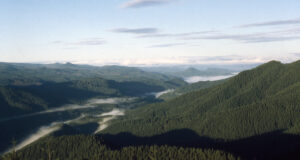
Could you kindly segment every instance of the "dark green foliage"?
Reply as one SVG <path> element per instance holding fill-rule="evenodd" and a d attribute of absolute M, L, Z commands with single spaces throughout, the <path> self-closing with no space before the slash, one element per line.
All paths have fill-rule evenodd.
<path fill-rule="evenodd" d="M 233 155 L 217 150 L 205 150 L 194 148 L 188 148 L 169 146 L 164 145 L 162 146 L 153 145 L 149 146 L 136 146 L 126 147 L 119 149 L 112 149 L 98 140 L 97 137 L 91 136 L 78 135 L 74 136 L 65 136 L 54 138 L 48 138 L 40 141 L 24 149 L 17 153 L 17 157 L 22 160 L 43 159 L 49 159 L 50 156 L 52 159 L 75 160 L 81 160 L 85 159 L 96 160 L 104 159 L 117 160 L 127 160 L 136 159 L 143 160 L 147 159 L 151 160 L 154 159 L 161 160 L 166 159 L 183 160 L 188 159 L 193 160 L 204 160 L 208 159 L 217 160 L 233 160 L 237 159 Z M 6 155 L 4 160 L 8 159 L 9 155 Z"/>
<path fill-rule="evenodd" d="M 126 116 L 121 118 L 108 128 L 106 132 L 112 133 L 129 132 L 141 136 L 150 136 L 159 134 L 176 129 L 189 128 L 197 132 L 198 135 L 229 140 L 243 138 L 283 129 L 288 129 L 287 132 L 299 133 L 300 117 L 300 61 L 289 64 L 282 64 L 273 60 L 272 62 L 262 65 L 252 70 L 245 71 L 221 84 L 216 86 L 187 94 L 166 102 L 149 105 L 128 112 Z"/>
<path fill-rule="evenodd" d="M 7 87 L 1 87 L 0 85 L 0 117 L 3 118 L 8 117 L 14 115 L 22 114 L 47 109 L 47 102 L 39 97 L 25 91 L 13 88 Z"/>

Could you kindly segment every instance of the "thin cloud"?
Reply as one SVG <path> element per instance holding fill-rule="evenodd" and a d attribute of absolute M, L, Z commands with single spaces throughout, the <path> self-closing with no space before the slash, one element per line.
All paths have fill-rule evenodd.
<path fill-rule="evenodd" d="M 72 45 L 89 45 L 93 46 L 98 45 L 102 45 L 106 43 L 107 42 L 102 39 L 96 38 L 93 39 L 89 39 L 76 42 L 70 43 L 67 44 Z"/>
<path fill-rule="evenodd" d="M 136 38 L 177 38 L 182 39 L 186 37 L 188 37 L 200 35 L 206 35 L 214 33 L 218 33 L 218 31 L 211 30 L 205 31 L 192 32 L 178 33 L 162 33 L 160 29 L 156 28 L 149 27 L 145 28 L 118 28 L 109 30 L 112 32 L 119 33 L 135 34 L 138 35 Z"/>
<path fill-rule="evenodd" d="M 241 28 L 257 27 L 272 26 L 287 25 L 289 25 L 300 24 L 300 18 L 296 19 L 284 20 L 272 21 L 271 21 L 259 23 L 245 24 L 247 25 L 238 26 Z"/>
<path fill-rule="evenodd" d="M 63 42 L 61 41 L 53 41 L 50 43 L 55 44 L 61 44 Z"/>
<path fill-rule="evenodd" d="M 284 41 L 286 41 L 300 39 L 300 36 L 265 36 L 253 34 L 254 35 L 248 34 L 250 35 L 222 35 L 210 36 L 204 37 L 188 38 L 194 40 L 198 39 L 215 40 L 229 40 L 240 41 L 244 43 L 252 43 L 267 42 Z"/>
<path fill-rule="evenodd" d="M 68 46 L 93 46 L 102 45 L 107 43 L 106 41 L 100 38 L 90 38 L 82 40 L 75 42 L 71 42 L 57 41 L 53 41 L 52 44 L 60 44 Z M 69 48 L 71 47 L 66 47 Z"/>
<path fill-rule="evenodd" d="M 162 38 L 160 37 L 173 38 L 175 37 L 179 38 L 193 36 L 200 35 L 205 34 L 203 35 L 207 34 L 216 33 L 216 31 L 203 31 L 199 32 L 192 32 L 182 33 L 166 34 L 161 33 L 163 34 L 154 33 L 156 34 L 147 34 L 139 36 L 138 38 Z"/>
<path fill-rule="evenodd" d="M 149 34 L 158 33 L 158 29 L 156 28 L 136 28 L 132 29 L 128 28 L 117 28 L 110 31 L 117 33 L 122 33 L 137 34 Z"/>
<path fill-rule="evenodd" d="M 246 58 L 238 55 L 227 55 L 225 56 L 217 56 L 209 57 L 205 57 L 201 58 L 204 60 L 211 61 L 226 61 L 239 60 L 243 60 Z M 250 58 L 253 59 L 253 58 L 254 57 Z"/>
<path fill-rule="evenodd" d="M 171 0 L 133 0 L 129 1 L 121 5 L 121 8 L 139 8 L 153 6 L 161 5 L 166 4 L 172 2 Z"/>
<path fill-rule="evenodd" d="M 295 40 L 300 39 L 300 30 L 299 28 L 296 28 L 292 29 L 286 30 L 267 32 L 256 33 L 246 34 L 212 34 L 207 36 L 203 36 L 189 37 L 184 39 L 187 40 L 201 40 L 199 39 L 208 40 L 230 40 L 239 41 L 245 43 L 258 43 L 267 42 L 286 41 Z"/>
<path fill-rule="evenodd" d="M 165 44 L 153 45 L 148 48 L 164 48 L 176 46 L 185 45 L 185 43 L 168 43 L 170 44 Z"/>
<path fill-rule="evenodd" d="M 300 57 L 300 53 L 290 53 L 293 55 L 297 57 Z"/>

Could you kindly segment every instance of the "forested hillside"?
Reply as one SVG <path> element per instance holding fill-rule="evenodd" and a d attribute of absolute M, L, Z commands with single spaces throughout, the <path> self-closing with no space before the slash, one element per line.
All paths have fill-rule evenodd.
<path fill-rule="evenodd" d="M 300 61 L 290 64 L 283 64 L 273 61 L 248 71 L 243 72 L 224 83 L 214 87 L 187 94 L 170 101 L 146 106 L 127 113 L 129 114 L 107 130 L 114 133 L 128 131 L 138 135 L 149 136 L 162 133 L 171 129 L 190 128 L 194 130 L 199 134 L 215 138 L 230 139 L 236 139 L 255 135 L 280 129 L 293 128 L 300 122 L 300 87 Z"/>
<path fill-rule="evenodd" d="M 166 102 L 148 105 L 128 112 L 127 115 L 115 121 L 105 132 L 113 134 L 127 132 L 137 136 L 150 136 L 159 135 L 177 129 L 191 129 L 201 137 L 207 137 L 219 141 L 229 141 L 238 140 L 255 136 L 259 136 L 268 133 L 266 147 L 279 147 L 281 143 L 277 142 L 275 137 L 293 134 L 300 135 L 300 61 L 289 64 L 283 64 L 279 62 L 273 61 L 260 66 L 252 70 L 245 71 L 221 84 L 210 88 L 204 89 L 184 95 Z M 289 144 L 292 146 L 299 142 L 291 140 L 285 139 L 283 144 Z M 274 136 L 270 136 L 274 133 L 279 131 L 280 135 Z M 244 146 L 250 145 L 247 142 Z M 201 138 L 199 138 L 200 142 L 201 145 Z"/>
<path fill-rule="evenodd" d="M 10 159 L 19 160 L 46 159 L 80 160 L 86 159 L 97 160 L 101 160 L 105 159 L 114 160 L 127 160 L 136 159 L 140 160 L 151 159 L 161 159 L 184 160 L 188 159 L 191 160 L 207 159 L 226 160 L 232 160 L 239 159 L 230 154 L 222 151 L 216 150 L 206 150 L 194 148 L 186 148 L 171 146 L 159 146 L 155 145 L 149 146 L 137 146 L 125 147 L 120 149 L 112 148 L 101 142 L 98 137 L 92 136 L 77 135 L 75 136 L 64 136 L 55 138 L 51 137 L 40 141 L 33 145 L 25 149 L 20 152 L 14 153 L 9 154 L 0 159 L 7 160 L 12 160 Z"/>

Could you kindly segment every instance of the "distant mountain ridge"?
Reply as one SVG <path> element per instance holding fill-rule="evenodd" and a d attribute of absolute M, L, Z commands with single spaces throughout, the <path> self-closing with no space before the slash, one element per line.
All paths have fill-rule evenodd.
<path fill-rule="evenodd" d="M 33 85 L 41 83 L 41 81 L 54 82 L 64 82 L 68 81 L 84 79 L 89 78 L 95 78 L 100 77 L 108 80 L 123 81 L 133 81 L 144 82 L 161 85 L 165 85 L 165 87 L 174 87 L 171 83 L 178 83 L 179 85 L 183 85 L 186 83 L 180 79 L 173 76 L 167 76 L 162 74 L 143 71 L 137 68 L 132 67 L 116 66 L 105 66 L 101 67 L 85 65 L 75 65 L 70 63 L 64 64 L 57 63 L 53 64 L 34 64 L 12 63 L 0 63 L 0 74 L 5 76 L 0 76 L 0 85 Z"/>
<path fill-rule="evenodd" d="M 221 68 L 207 68 L 203 70 L 198 69 L 193 67 L 184 68 L 176 67 L 172 68 L 174 69 L 169 68 L 160 70 L 156 69 L 149 68 L 147 69 L 147 68 L 143 70 L 147 70 L 154 72 L 161 73 L 172 76 L 183 78 L 185 78 L 193 76 L 214 76 L 229 75 L 233 74 L 235 71 L 227 69 Z"/>
<path fill-rule="evenodd" d="M 183 71 L 179 72 L 172 73 L 172 75 L 175 75 L 183 77 L 198 76 L 212 76 L 225 75 L 229 75 L 233 73 L 234 72 L 227 69 L 217 68 L 208 68 L 205 70 L 199 70 L 195 68 L 190 67 Z"/>

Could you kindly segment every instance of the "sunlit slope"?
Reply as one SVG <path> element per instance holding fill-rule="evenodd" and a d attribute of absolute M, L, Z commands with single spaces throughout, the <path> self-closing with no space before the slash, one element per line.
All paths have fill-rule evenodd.
<path fill-rule="evenodd" d="M 245 71 L 223 83 L 219 85 L 187 94 L 166 102 L 150 105 L 128 112 L 127 116 L 115 121 L 116 122 L 105 131 L 110 133 L 129 132 L 137 135 L 144 136 L 149 136 L 163 133 L 175 129 L 188 128 L 196 131 L 199 135 L 213 138 L 230 139 L 235 139 L 257 135 L 282 129 L 288 132 L 299 133 L 300 115 L 300 61 L 289 64 L 281 64 L 280 62 L 272 61 L 249 71 Z"/>

